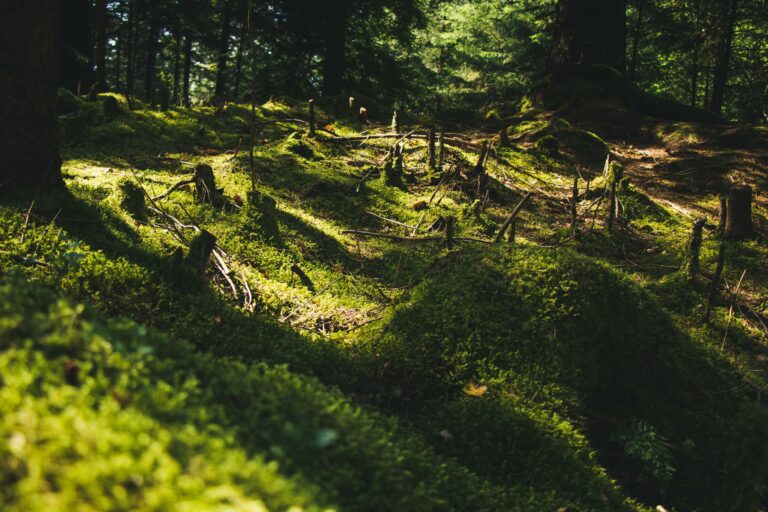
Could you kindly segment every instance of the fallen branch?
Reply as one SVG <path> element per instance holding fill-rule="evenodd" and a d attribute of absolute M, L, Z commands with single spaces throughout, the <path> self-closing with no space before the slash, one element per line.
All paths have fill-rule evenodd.
<path fill-rule="evenodd" d="M 501 241 L 506 231 L 518 215 L 524 206 L 533 194 L 533 192 L 528 192 L 521 200 L 501 227 L 494 239 L 493 242 L 497 243 Z"/>

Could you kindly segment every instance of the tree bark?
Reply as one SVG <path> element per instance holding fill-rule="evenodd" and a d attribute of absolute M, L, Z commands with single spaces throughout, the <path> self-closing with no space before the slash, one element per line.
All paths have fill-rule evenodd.
<path fill-rule="evenodd" d="M 193 62 L 192 39 L 190 31 L 186 31 L 184 38 L 184 65 L 183 80 L 182 103 L 183 107 L 190 107 L 191 103 L 190 93 L 191 71 Z"/>
<path fill-rule="evenodd" d="M 127 63 L 126 70 L 126 95 L 129 99 L 133 96 L 135 88 L 136 52 L 136 31 L 137 19 L 136 0 L 130 0 L 129 6 L 128 23 Z"/>
<path fill-rule="evenodd" d="M 173 74 L 172 104 L 178 106 L 180 103 L 181 89 L 180 91 L 181 83 L 181 54 L 183 38 L 179 23 L 177 22 L 175 27 L 174 34 L 175 42 L 174 51 Z"/>
<path fill-rule="evenodd" d="M 614 68 L 624 75 L 626 71 L 626 0 L 560 0 L 558 4 L 557 23 L 558 30 L 557 43 L 552 56 L 553 65 L 557 68 L 566 69 L 581 65 L 605 65 Z"/>
<path fill-rule="evenodd" d="M 634 29 L 631 60 L 629 66 L 628 77 L 629 81 L 634 83 L 636 78 L 636 72 L 639 61 L 639 43 L 641 38 L 643 25 L 643 17 L 645 13 L 645 4 L 646 0 L 637 0 L 637 15 L 638 17 Z"/>
<path fill-rule="evenodd" d="M 103 92 L 108 91 L 106 63 L 107 29 L 108 18 L 107 7 L 107 0 L 96 0 L 95 5 L 95 38 L 96 42 L 94 54 L 95 74 L 95 83 L 99 92 Z"/>
<path fill-rule="evenodd" d="M 159 48 L 159 40 L 160 24 L 157 12 L 150 12 L 150 25 L 146 45 L 146 67 L 145 90 L 145 98 L 149 105 L 154 106 L 155 102 L 156 83 L 157 71 L 157 56 Z"/>
<path fill-rule="evenodd" d="M 228 58 L 231 21 L 231 10 L 228 2 L 222 2 L 222 24 L 217 63 L 216 81 L 215 88 L 215 96 L 220 99 L 225 99 L 226 77 L 226 70 Z"/>
<path fill-rule="evenodd" d="M 341 94 L 344 88 L 344 77 L 346 70 L 346 61 L 345 57 L 348 8 L 348 0 L 326 0 L 325 55 L 323 73 L 323 95 L 328 96 L 335 96 Z"/>
<path fill-rule="evenodd" d="M 92 12 L 89 0 L 71 0 L 58 3 L 60 10 L 60 33 L 61 37 L 60 54 L 60 71 L 61 85 L 76 94 L 82 94 L 88 91 L 91 85 L 92 77 L 93 51 L 93 41 L 91 37 L 91 30 Z M 10 0 L 3 0 L 2 3 L 10 3 Z"/>
<path fill-rule="evenodd" d="M 724 238 L 734 240 L 742 240 L 751 237 L 753 232 L 752 225 L 752 191 L 750 187 L 745 185 L 741 185 L 732 187 L 729 192 L 728 199 L 726 223 L 724 234 Z"/>
<path fill-rule="evenodd" d="M 727 23 L 721 41 L 714 73 L 712 88 L 712 95 L 709 106 L 710 111 L 718 115 L 721 115 L 725 94 L 725 89 L 727 85 L 731 60 L 735 25 L 738 13 L 738 0 L 730 0 L 728 12 Z"/>
<path fill-rule="evenodd" d="M 63 189 L 64 185 L 60 170 L 57 112 L 57 100 L 59 45 L 59 3 L 54 0 L 0 2 L 0 94 L 0 194 L 4 194 L 17 184 L 41 190 Z"/>

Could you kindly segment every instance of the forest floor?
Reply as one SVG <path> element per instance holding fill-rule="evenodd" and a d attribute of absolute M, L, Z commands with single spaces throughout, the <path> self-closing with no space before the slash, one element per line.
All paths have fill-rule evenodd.
<path fill-rule="evenodd" d="M 390 184 L 381 176 L 394 140 L 365 137 L 390 132 L 389 122 L 361 123 L 320 113 L 317 138 L 306 135 L 306 105 L 285 99 L 257 106 L 254 175 L 248 173 L 249 107 L 229 104 L 219 114 L 211 108 L 127 111 L 123 97 L 115 96 L 122 111 L 111 116 L 104 103 L 79 102 L 62 120 L 67 197 L 1 206 L 0 284 L 2 368 L 16 376 L 16 385 L 2 387 L 0 431 L 14 442 L 0 465 L 16 482 L 0 494 L 6 510 L 38 510 L 44 505 L 160 509 L 171 503 L 189 503 L 190 509 L 429 510 L 642 510 L 661 504 L 680 510 L 742 510 L 765 503 L 768 461 L 763 390 L 768 389 L 768 202 L 768 133 L 762 128 L 716 127 L 642 120 L 643 137 L 610 137 L 544 112 L 515 119 L 509 129 L 511 144 L 500 148 L 498 136 L 475 130 L 446 134 L 444 172 L 429 170 L 425 128 L 417 118 L 401 120 L 404 152 L 402 182 Z M 727 245 L 726 267 L 710 323 L 701 321 L 720 241 L 715 232 L 720 194 L 735 182 L 753 185 L 756 238 Z M 625 163 L 627 181 L 618 194 L 622 213 L 612 234 L 606 227 L 606 158 Z M 204 280 L 183 259 L 198 228 L 215 234 L 219 248 Z M 707 216 L 700 276 L 690 279 L 680 273 L 694 219 Z M 212 167 L 220 193 L 200 202 L 192 183 L 173 189 L 203 163 Z M 514 225 L 514 239 L 491 243 L 501 226 L 530 191 Z M 574 169 L 579 173 L 578 235 L 572 234 L 570 209 Z M 473 173 L 484 142 L 492 146 L 480 180 Z M 445 218 L 454 218 L 455 247 L 446 247 Z"/>

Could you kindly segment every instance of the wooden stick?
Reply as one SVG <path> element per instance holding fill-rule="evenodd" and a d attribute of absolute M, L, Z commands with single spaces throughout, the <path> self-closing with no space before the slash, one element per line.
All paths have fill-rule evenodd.
<path fill-rule="evenodd" d="M 316 135 L 316 129 L 315 110 L 314 99 L 310 99 L 308 103 L 309 109 L 309 136 L 314 138 Z"/>
<path fill-rule="evenodd" d="M 714 299 L 718 288 L 725 261 L 725 253 L 726 245 L 724 241 L 721 241 L 719 249 L 717 264 L 715 274 L 712 280 L 708 291 L 707 302 L 704 317 L 704 322 L 708 324 L 713 305 Z"/>
<path fill-rule="evenodd" d="M 747 272 L 746 268 L 741 275 L 736 288 L 732 295 L 728 319 L 724 335 L 721 346 L 721 352 L 723 352 L 726 341 L 733 316 L 733 312 L 735 300 L 738 296 L 739 291 L 744 278 Z"/>
<path fill-rule="evenodd" d="M 533 194 L 533 192 L 528 192 L 521 200 L 518 204 L 514 209 L 508 218 L 502 226 L 497 234 L 494 239 L 494 243 L 498 243 L 502 240 L 504 235 L 506 231 L 510 225 L 515 219 L 530 198 Z"/>

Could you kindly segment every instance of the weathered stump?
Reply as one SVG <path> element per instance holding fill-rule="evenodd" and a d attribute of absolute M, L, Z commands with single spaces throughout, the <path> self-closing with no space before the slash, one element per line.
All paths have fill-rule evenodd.
<path fill-rule="evenodd" d="M 509 135 L 508 134 L 507 127 L 505 127 L 500 130 L 499 135 L 499 147 L 509 147 L 510 145 Z"/>
<path fill-rule="evenodd" d="M 437 167 L 440 172 L 444 171 L 445 153 L 445 131 L 442 127 L 438 139 L 438 158 Z"/>
<path fill-rule="evenodd" d="M 202 230 L 192 239 L 186 259 L 187 264 L 201 274 L 204 274 L 209 262 L 212 253 L 216 244 L 216 237 L 206 230 Z"/>
<path fill-rule="evenodd" d="M 211 202 L 218 191 L 217 192 L 215 181 L 215 176 L 211 166 L 204 164 L 200 164 L 195 167 L 194 179 L 195 185 L 195 195 L 200 202 Z"/>
<path fill-rule="evenodd" d="M 276 201 L 272 197 L 258 192 L 252 191 L 247 193 L 247 202 L 242 210 L 242 214 L 247 224 L 246 228 L 253 233 L 258 233 L 266 240 L 277 243 L 281 242 L 281 237 L 277 217 Z"/>
<path fill-rule="evenodd" d="M 436 170 L 437 155 L 436 157 L 436 133 L 434 127 L 430 127 L 428 133 L 428 171 L 431 173 Z"/>
<path fill-rule="evenodd" d="M 703 229 L 706 223 L 706 218 L 701 218 L 695 219 L 693 226 L 688 245 L 685 261 L 683 265 L 683 272 L 692 278 L 698 276 L 700 269 L 700 252 L 703 236 Z"/>
<path fill-rule="evenodd" d="M 316 126 L 315 109 L 314 100 L 310 99 L 308 103 L 309 111 L 309 137 L 316 137 Z"/>
<path fill-rule="evenodd" d="M 392 133 L 397 134 L 401 133 L 400 132 L 400 128 L 398 116 L 398 111 L 394 110 L 391 123 L 391 127 Z"/>
<path fill-rule="evenodd" d="M 719 217 L 718 234 L 722 235 L 725 231 L 727 215 L 728 208 L 727 204 L 727 195 L 724 194 L 720 196 Z"/>
<path fill-rule="evenodd" d="M 726 224 L 724 232 L 724 238 L 732 240 L 742 240 L 751 237 L 753 233 L 752 220 L 752 192 L 751 187 L 744 185 L 731 187 L 728 197 Z"/>
<path fill-rule="evenodd" d="M 455 217 L 450 216 L 445 219 L 445 243 L 447 248 L 450 249 L 455 246 L 454 233 L 455 235 Z"/>

